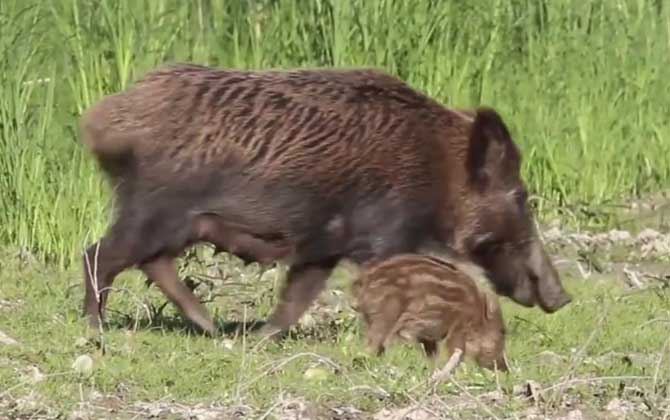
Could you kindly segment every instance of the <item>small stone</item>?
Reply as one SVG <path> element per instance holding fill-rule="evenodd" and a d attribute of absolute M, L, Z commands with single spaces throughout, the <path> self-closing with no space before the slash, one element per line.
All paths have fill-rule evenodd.
<path fill-rule="evenodd" d="M 548 242 L 556 241 L 560 239 L 564 236 L 559 227 L 556 226 L 544 232 L 543 236 L 545 240 L 550 241 Z"/>
<path fill-rule="evenodd" d="M 263 272 L 260 277 L 260 282 L 263 283 L 271 283 L 273 284 L 279 280 L 282 274 L 280 270 L 276 267 L 274 267 Z"/>
<path fill-rule="evenodd" d="M 623 400 L 616 398 L 610 401 L 605 408 L 610 413 L 617 418 L 626 418 L 626 413 L 632 409 L 632 404 L 628 401 Z"/>
<path fill-rule="evenodd" d="M 583 419 L 583 415 L 581 411 L 582 410 L 576 409 L 575 410 L 571 410 L 564 418 L 566 420 L 581 420 Z"/>
<path fill-rule="evenodd" d="M 632 235 L 628 231 L 618 230 L 611 230 L 609 233 L 609 237 L 610 241 L 615 242 L 627 242 L 631 240 L 632 239 Z"/>
<path fill-rule="evenodd" d="M 493 403 L 498 402 L 500 402 L 504 400 L 504 395 L 502 391 L 498 390 L 489 392 L 486 393 L 481 395 L 481 398 Z"/>
<path fill-rule="evenodd" d="M 92 373 L 93 369 L 93 361 L 91 357 L 87 355 L 81 355 L 73 362 L 72 367 L 76 372 L 84 376 L 88 376 Z"/>
<path fill-rule="evenodd" d="M 0 331 L 0 344 L 9 345 L 18 345 L 19 343 L 14 339 L 5 334 L 4 332 Z"/>
<path fill-rule="evenodd" d="M 307 313 L 302 316 L 299 322 L 299 323 L 302 327 L 309 328 L 313 327 L 317 324 L 315 319 L 314 318 L 311 314 Z"/>
<path fill-rule="evenodd" d="M 650 228 L 646 228 L 644 229 L 638 233 L 637 239 L 640 243 L 641 242 L 645 243 L 658 238 L 661 234 L 657 231 Z"/>
<path fill-rule="evenodd" d="M 590 236 L 586 234 L 578 233 L 577 233 L 570 235 L 570 236 L 573 242 L 580 246 L 585 246 L 593 242 L 593 238 Z"/>
<path fill-rule="evenodd" d="M 389 419 L 396 420 L 427 420 L 434 419 L 435 417 L 434 413 L 420 406 L 410 406 L 410 407 L 390 409 L 389 408 L 385 408 L 373 415 L 373 420 L 385 420 Z"/>
<path fill-rule="evenodd" d="M 326 379 L 329 375 L 328 371 L 322 368 L 308 368 L 304 373 L 304 377 L 308 380 L 322 381 Z"/>
<path fill-rule="evenodd" d="M 163 409 L 160 407 L 151 407 L 149 410 L 149 417 L 157 418 L 158 417 L 163 413 Z"/>
<path fill-rule="evenodd" d="M 540 397 L 541 386 L 537 382 L 532 380 L 528 380 L 525 384 L 521 385 L 515 385 L 513 388 L 513 395 L 519 396 L 527 398 L 531 398 L 536 401 L 538 401 Z"/>
<path fill-rule="evenodd" d="M 30 366 L 28 369 L 27 375 L 30 382 L 30 383 L 34 384 L 40 382 L 44 380 L 46 376 L 35 366 Z"/>
<path fill-rule="evenodd" d="M 221 346 L 228 350 L 232 350 L 234 347 L 235 342 L 231 339 L 223 339 L 220 344 L 221 344 Z"/>
<path fill-rule="evenodd" d="M 313 404 L 301 399 L 292 399 L 287 401 L 283 401 L 277 408 L 277 412 L 273 413 L 278 420 L 315 420 L 317 416 L 316 408 Z"/>
<path fill-rule="evenodd" d="M 552 351 L 547 350 L 543 351 L 537 355 L 538 361 L 542 364 L 560 364 L 565 362 L 564 357 Z"/>

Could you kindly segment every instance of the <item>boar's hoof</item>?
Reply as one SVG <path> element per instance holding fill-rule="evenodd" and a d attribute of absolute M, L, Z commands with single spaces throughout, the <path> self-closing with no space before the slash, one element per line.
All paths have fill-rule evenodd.
<path fill-rule="evenodd" d="M 280 341 L 285 335 L 286 331 L 282 330 L 280 327 L 268 322 L 257 330 L 256 334 L 262 338 L 262 339 L 266 339 L 276 341 Z"/>

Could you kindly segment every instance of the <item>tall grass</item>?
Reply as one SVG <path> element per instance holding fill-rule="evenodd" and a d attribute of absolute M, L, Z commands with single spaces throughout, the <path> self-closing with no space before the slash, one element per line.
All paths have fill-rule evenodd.
<path fill-rule="evenodd" d="M 503 114 L 524 154 L 524 175 L 532 191 L 539 196 L 538 209 L 544 217 L 567 209 L 579 223 L 607 223 L 607 207 L 638 194 L 669 186 L 670 176 L 669 84 L 670 76 L 670 11 L 662 0 L 512 0 L 422 0 L 320 0 L 194 1 L 92 0 L 2 0 L 0 8 L 0 242 L 24 248 L 65 266 L 77 260 L 82 246 L 99 236 L 108 224 L 110 192 L 91 158 L 81 147 L 76 128 L 79 113 L 103 95 L 122 89 L 147 70 L 166 61 L 192 61 L 211 65 L 247 68 L 310 66 L 380 66 L 396 74 L 422 90 L 451 106 L 493 105 Z"/>

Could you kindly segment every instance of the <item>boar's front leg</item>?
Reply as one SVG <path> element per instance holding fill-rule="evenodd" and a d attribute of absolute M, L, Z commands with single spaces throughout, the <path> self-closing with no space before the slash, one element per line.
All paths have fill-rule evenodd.
<path fill-rule="evenodd" d="M 333 269 L 337 263 L 337 259 L 329 259 L 320 263 L 296 264 L 290 267 L 285 284 L 280 293 L 279 302 L 270 316 L 267 323 L 258 333 L 262 336 L 272 336 L 286 331 L 299 320 L 324 288 Z"/>
<path fill-rule="evenodd" d="M 173 258 L 166 255 L 161 255 L 141 265 L 140 268 L 149 279 L 158 286 L 161 291 L 176 305 L 185 316 L 205 332 L 211 335 L 215 334 L 215 326 L 206 309 L 188 287 L 179 279 Z"/>
<path fill-rule="evenodd" d="M 280 294 L 279 302 L 268 322 L 259 332 L 264 336 L 287 330 L 292 325 L 296 323 L 324 288 L 330 274 L 341 258 L 345 257 L 359 265 L 374 261 L 382 260 L 398 253 L 411 251 L 417 248 L 427 227 L 424 206 L 418 206 L 414 209 L 408 209 L 401 206 L 385 206 L 380 204 L 373 207 L 366 207 L 352 216 L 353 221 L 333 219 L 339 227 L 332 229 L 317 227 L 316 234 L 308 236 L 295 250 L 296 261 L 289 270 L 285 286 Z"/>

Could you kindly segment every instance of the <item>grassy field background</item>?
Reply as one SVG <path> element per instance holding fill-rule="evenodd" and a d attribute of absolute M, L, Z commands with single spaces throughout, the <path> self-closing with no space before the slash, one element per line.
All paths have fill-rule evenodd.
<path fill-rule="evenodd" d="M 108 223 L 109 191 L 79 142 L 75 126 L 81 111 L 103 95 L 118 91 L 151 67 L 170 61 L 193 61 L 212 65 L 251 68 L 308 66 L 380 66 L 451 106 L 492 105 L 503 114 L 524 154 L 524 173 L 542 216 L 561 216 L 568 222 L 600 226 L 617 222 L 615 208 L 632 197 L 670 184 L 670 131 L 668 127 L 670 63 L 670 9 L 660 1 L 496 1 L 348 1 L 100 1 L 68 0 L 48 1 L 5 0 L 0 3 L 0 185 L 3 191 L 0 212 L 0 239 L 66 266 L 76 259 L 83 245 L 99 235 Z"/>
<path fill-rule="evenodd" d="M 194 403 L 232 419 L 234 406 L 252 418 L 278 418 L 311 403 L 334 418 L 391 418 L 379 410 L 421 403 L 433 413 L 494 418 L 530 418 L 529 407 L 548 416 L 576 409 L 603 419 L 629 412 L 629 418 L 668 418 L 670 295 L 668 190 L 670 186 L 670 6 L 661 0 L 474 0 L 466 1 L 337 0 L 176 1 L 1 0 L 0 13 L 0 330 L 18 342 L 0 345 L 0 419 L 31 415 L 48 417 L 79 410 L 84 419 L 114 409 L 130 418 L 172 410 L 177 419 Z M 420 385 L 428 366 L 413 347 L 399 346 L 381 360 L 364 356 L 358 324 L 346 305 L 347 274 L 336 274 L 332 289 L 288 342 L 260 348 L 254 337 L 229 335 L 215 340 L 189 335 L 176 313 L 153 288 L 146 290 L 139 276 L 128 272 L 116 284 L 105 356 L 87 344 L 78 314 L 83 294 L 78 258 L 83 247 L 100 236 L 109 223 L 111 191 L 77 138 L 77 119 L 83 110 L 102 96 L 120 90 L 151 68 L 172 60 L 241 68 L 317 66 L 374 66 L 386 69 L 451 107 L 490 105 L 501 111 L 524 155 L 523 174 L 546 234 L 553 233 L 552 252 L 576 301 L 560 313 L 549 316 L 504 302 L 505 317 L 512 330 L 509 343 L 514 372 L 499 378 L 469 367 L 434 395 Z M 279 278 L 226 257 L 206 257 L 184 259 L 184 271 L 202 269 L 202 261 L 216 265 L 215 282 L 197 289 L 220 322 L 265 316 L 273 302 Z M 71 366 L 78 356 L 91 355 L 94 368 L 90 375 L 79 375 Z M 586 230 L 570 237 L 567 231 Z"/>

